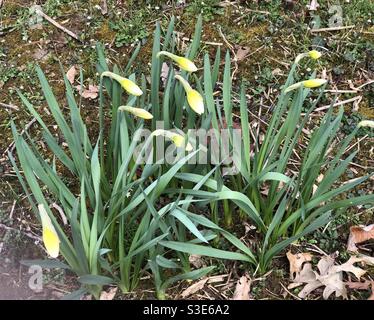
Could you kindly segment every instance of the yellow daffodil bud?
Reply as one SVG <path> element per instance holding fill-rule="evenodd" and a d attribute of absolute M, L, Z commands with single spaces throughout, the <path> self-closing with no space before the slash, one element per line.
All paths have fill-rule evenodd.
<path fill-rule="evenodd" d="M 295 63 L 298 64 L 302 58 L 303 59 L 305 57 L 310 57 L 310 58 L 315 60 L 319 59 L 322 55 L 319 51 L 316 50 L 312 50 L 306 53 L 302 53 L 297 56 L 295 60 Z"/>
<path fill-rule="evenodd" d="M 321 86 L 328 82 L 327 81 L 326 79 L 310 79 L 302 82 L 304 87 L 309 88 L 316 88 Z"/>
<path fill-rule="evenodd" d="M 285 93 L 287 93 L 293 90 L 297 89 L 302 86 L 308 88 L 316 88 L 321 86 L 326 83 L 327 83 L 327 80 L 323 79 L 311 79 L 303 81 L 294 84 L 285 89 Z"/>
<path fill-rule="evenodd" d="M 163 136 L 169 139 L 173 142 L 176 147 L 181 148 L 185 148 L 186 152 L 187 150 L 188 152 L 193 150 L 191 143 L 187 142 L 187 145 L 185 137 L 179 134 L 166 130 L 160 129 L 156 129 L 156 130 L 152 132 L 152 136 Z"/>
<path fill-rule="evenodd" d="M 181 82 L 182 86 L 183 86 L 187 96 L 187 100 L 189 105 L 193 111 L 200 115 L 204 113 L 204 103 L 203 98 L 199 92 L 191 87 L 189 83 L 182 77 L 180 75 L 176 75 L 175 78 Z"/>
<path fill-rule="evenodd" d="M 308 52 L 308 56 L 313 59 L 315 60 L 319 59 L 322 55 L 321 52 L 320 52 L 316 50 L 312 50 Z"/>
<path fill-rule="evenodd" d="M 39 204 L 38 207 L 39 212 L 42 224 L 43 234 L 43 242 L 47 252 L 52 258 L 57 258 L 59 254 L 59 247 L 60 241 L 56 231 L 47 212 L 46 211 L 43 204 Z"/>
<path fill-rule="evenodd" d="M 142 90 L 132 81 L 128 79 L 114 73 L 112 72 L 106 71 L 101 74 L 101 77 L 108 77 L 115 80 L 130 94 L 135 96 L 139 96 L 143 94 Z"/>
<path fill-rule="evenodd" d="M 141 108 L 137 108 L 129 106 L 121 106 L 117 109 L 120 111 L 125 111 L 130 113 L 137 117 L 148 120 L 153 118 L 153 115 L 147 111 Z"/>
<path fill-rule="evenodd" d="M 362 120 L 364 121 L 360 121 L 358 124 L 359 129 L 361 127 L 367 127 L 374 128 L 374 121 L 372 120 Z"/>
<path fill-rule="evenodd" d="M 157 58 L 158 58 L 162 55 L 166 56 L 170 58 L 176 63 L 177 63 L 180 68 L 186 71 L 191 72 L 196 72 L 197 70 L 197 68 L 193 62 L 187 58 L 178 56 L 174 54 L 165 51 L 161 51 L 157 54 Z"/>

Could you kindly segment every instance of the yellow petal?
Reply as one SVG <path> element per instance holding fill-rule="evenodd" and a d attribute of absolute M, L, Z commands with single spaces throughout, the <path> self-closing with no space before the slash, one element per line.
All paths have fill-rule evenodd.
<path fill-rule="evenodd" d="M 172 140 L 173 142 L 178 148 L 183 147 L 184 147 L 185 141 L 184 137 L 180 135 L 176 134 L 174 136 L 173 134 Z"/>
<path fill-rule="evenodd" d="M 60 242 L 56 231 L 46 210 L 45 209 L 43 204 L 39 204 L 38 206 L 39 212 L 41 219 L 43 231 L 43 242 L 46 249 L 49 255 L 54 258 L 57 258 L 59 254 L 59 244 Z"/>
<path fill-rule="evenodd" d="M 196 72 L 197 70 L 197 68 L 195 64 L 190 60 L 186 58 L 182 57 L 178 57 L 176 60 L 176 61 L 180 68 L 186 71 L 191 72 Z"/>
<path fill-rule="evenodd" d="M 147 111 L 141 108 L 137 108 L 129 106 L 121 106 L 117 109 L 121 111 L 126 111 L 134 115 L 134 116 L 148 120 L 153 118 L 153 115 Z"/>
<path fill-rule="evenodd" d="M 119 81 L 122 87 L 129 93 L 135 96 L 139 96 L 143 94 L 142 90 L 133 82 L 130 80 L 126 78 L 124 78 Z"/>
<path fill-rule="evenodd" d="M 309 57 L 315 60 L 319 59 L 322 55 L 319 51 L 315 50 L 312 50 L 308 52 Z"/>
<path fill-rule="evenodd" d="M 173 142 L 176 147 L 181 148 L 185 148 L 186 151 L 192 151 L 193 149 L 192 145 L 188 142 L 186 146 L 186 140 L 184 136 L 167 130 L 162 129 L 158 129 L 152 132 L 152 136 L 159 136 L 161 135 L 169 139 Z"/>
<path fill-rule="evenodd" d="M 303 86 L 307 88 L 316 88 L 321 86 L 326 83 L 327 83 L 327 80 L 323 79 L 309 79 L 311 80 L 307 80 L 296 83 L 292 85 L 285 89 L 285 93 L 286 93 L 299 88 L 301 86 Z"/>
<path fill-rule="evenodd" d="M 190 106 L 196 113 L 200 115 L 204 113 L 204 103 L 203 98 L 198 91 L 197 91 L 193 89 L 188 92 L 187 93 L 187 100 Z"/>
<path fill-rule="evenodd" d="M 52 258 L 57 258 L 59 254 L 59 246 L 60 242 L 57 234 L 54 229 L 43 228 L 43 242 L 48 253 Z"/>
<path fill-rule="evenodd" d="M 120 84 L 128 93 L 133 95 L 135 96 L 139 96 L 143 94 L 142 90 L 132 81 L 128 79 L 114 73 L 112 72 L 106 71 L 101 74 L 101 77 L 108 77 L 115 80 L 120 83 Z"/>
<path fill-rule="evenodd" d="M 180 68 L 184 70 L 189 72 L 193 72 L 197 71 L 197 68 L 193 62 L 187 58 L 178 56 L 169 52 L 165 51 L 160 51 L 157 55 L 157 57 L 161 57 L 159 56 L 164 55 L 170 58 L 175 62 L 177 63 Z"/>
<path fill-rule="evenodd" d="M 306 80 L 302 82 L 304 86 L 304 87 L 309 88 L 314 88 L 319 87 L 327 83 L 327 80 L 323 79 L 309 79 L 311 80 Z"/>
<path fill-rule="evenodd" d="M 176 75 L 175 78 L 180 81 L 187 95 L 187 99 L 188 103 L 192 110 L 199 114 L 200 115 L 204 113 L 204 103 L 203 98 L 199 92 L 193 89 L 192 88 L 188 82 L 182 77 L 180 75 Z"/>
<path fill-rule="evenodd" d="M 360 121 L 358 124 L 358 127 L 367 127 L 374 128 L 374 121 L 370 120 L 362 120 L 364 121 Z"/>

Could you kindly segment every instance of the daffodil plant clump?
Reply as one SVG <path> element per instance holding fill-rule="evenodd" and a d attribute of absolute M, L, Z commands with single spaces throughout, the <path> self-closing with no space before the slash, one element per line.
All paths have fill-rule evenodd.
<path fill-rule="evenodd" d="M 245 88 L 242 84 L 238 90 L 240 102 L 233 98 L 236 88 L 231 81 L 231 59 L 228 51 L 224 58 L 224 66 L 221 74 L 221 52 L 219 47 L 213 62 L 206 53 L 202 60 L 197 58 L 203 22 L 199 18 L 192 43 L 186 52 L 174 52 L 174 18 L 164 32 L 157 23 L 154 38 L 150 75 L 130 73 L 141 46 L 135 49 L 126 67 L 108 66 L 102 47 L 98 45 L 98 70 L 100 77 L 98 110 L 99 128 L 97 137 L 89 136 L 86 124 L 69 81 L 64 77 L 69 115 L 64 114 L 41 68 L 37 72 L 46 102 L 65 143 L 58 141 L 35 107 L 19 92 L 24 105 L 43 130 L 43 140 L 53 157 L 46 159 L 34 138 L 19 134 L 16 125 L 12 126 L 18 157 L 9 156 L 32 209 L 42 224 L 43 242 L 50 259 L 38 262 L 41 266 L 66 268 L 76 273 L 82 286 L 75 296 L 88 292 L 98 298 L 104 285 L 115 284 L 125 293 L 135 290 L 144 275 L 151 275 L 158 298 L 165 299 L 167 287 L 178 281 L 197 279 L 215 270 L 214 261 L 239 261 L 250 272 L 264 273 L 271 267 L 272 259 L 293 242 L 323 226 L 349 207 L 374 203 L 374 194 L 348 198 L 343 195 L 369 178 L 369 174 L 344 183 L 341 177 L 358 151 L 348 148 L 359 128 L 341 140 L 337 139 L 343 114 L 342 107 L 336 114 L 330 108 L 321 122 L 308 136 L 303 132 L 328 83 L 325 79 L 318 79 L 315 72 L 307 79 L 299 79 L 298 71 L 307 59 L 323 59 L 320 53 L 314 50 L 296 57 L 265 130 L 264 136 L 251 128 Z M 245 221 L 254 226 L 253 239 L 238 238 L 232 231 Z M 198 269 L 190 265 L 190 255 L 209 257 L 213 264 Z M 164 63 L 169 67 L 166 79 L 161 80 L 161 70 Z M 51 206 L 57 203 L 67 220 Z M 295 148 L 300 156 L 296 165 L 293 160 Z M 360 126 L 373 126 L 371 121 L 363 121 Z M 241 120 L 234 123 L 235 116 Z"/>

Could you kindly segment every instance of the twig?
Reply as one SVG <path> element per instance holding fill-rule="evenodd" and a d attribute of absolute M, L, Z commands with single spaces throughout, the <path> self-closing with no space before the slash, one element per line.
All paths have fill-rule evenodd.
<path fill-rule="evenodd" d="M 347 29 L 351 29 L 355 27 L 355 25 L 349 25 L 351 26 L 346 26 L 336 27 L 326 28 L 314 29 L 310 30 L 311 33 L 326 32 L 334 31 L 338 31 Z"/>
<path fill-rule="evenodd" d="M 286 292 L 297 300 L 302 300 L 302 299 L 290 292 L 282 283 L 283 282 L 279 282 L 282 287 Z"/>
<path fill-rule="evenodd" d="M 67 34 L 71 37 L 80 42 L 82 42 L 81 41 L 77 35 L 60 24 L 53 19 L 49 16 L 39 9 L 38 10 L 37 8 L 36 13 L 45 19 L 50 23 Z"/>
<path fill-rule="evenodd" d="M 219 42 L 202 41 L 201 41 L 200 42 L 207 45 L 219 46 L 223 46 L 223 43 Z M 186 37 L 182 37 L 182 40 L 192 42 L 193 40 L 193 39 Z"/>
<path fill-rule="evenodd" d="M 0 106 L 6 108 L 18 111 L 20 109 L 16 106 L 11 104 L 7 104 L 0 102 Z"/>
<path fill-rule="evenodd" d="M 16 200 L 14 200 L 11 210 L 9 215 L 9 219 L 12 219 L 13 217 L 14 209 L 15 211 Z"/>
<path fill-rule="evenodd" d="M 36 240 L 40 242 L 41 240 L 41 238 L 33 235 L 29 233 L 27 233 L 21 230 L 7 226 L 1 223 L 0 224 L 0 228 L 2 228 L 8 231 L 15 231 L 19 232 L 23 234 L 31 239 Z"/>
<path fill-rule="evenodd" d="M 25 127 L 21 132 L 20 134 L 21 136 L 27 131 L 28 131 L 31 126 L 36 122 L 36 118 L 33 118 Z M 5 150 L 3 153 L 3 156 L 6 155 L 9 150 L 11 154 L 14 150 L 15 146 L 15 142 L 13 141 Z"/>
<path fill-rule="evenodd" d="M 234 46 L 230 44 L 223 33 L 221 29 L 221 27 L 218 28 L 219 33 L 223 40 L 229 48 L 232 53 L 234 57 L 233 59 L 235 66 L 231 76 L 231 79 L 234 79 L 234 76 L 238 69 L 238 65 L 237 61 L 238 61 L 235 50 L 234 51 Z"/>
<path fill-rule="evenodd" d="M 328 105 L 320 107 L 314 110 L 314 112 L 322 111 L 330 108 L 331 107 L 335 107 L 350 103 L 355 101 L 361 98 L 361 96 L 357 96 L 353 98 L 352 98 L 339 102 L 338 102 L 331 106 L 332 105 Z"/>

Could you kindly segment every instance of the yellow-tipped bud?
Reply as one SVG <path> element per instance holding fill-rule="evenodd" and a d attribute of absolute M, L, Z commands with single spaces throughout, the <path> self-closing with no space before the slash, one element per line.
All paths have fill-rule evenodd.
<path fill-rule="evenodd" d="M 153 118 L 153 115 L 147 111 L 141 108 L 137 108 L 129 106 L 121 106 L 117 109 L 120 111 L 125 111 L 130 113 L 137 117 L 148 120 Z"/>
<path fill-rule="evenodd" d="M 364 121 L 360 121 L 358 124 L 359 129 L 361 127 L 367 127 L 374 128 L 374 121 L 372 120 L 362 120 Z"/>
<path fill-rule="evenodd" d="M 309 88 L 316 88 L 321 86 L 327 83 L 327 80 L 325 79 L 310 79 L 302 82 L 304 87 Z"/>
<path fill-rule="evenodd" d="M 309 57 L 315 60 L 319 59 L 322 55 L 321 52 L 320 52 L 316 50 L 312 50 L 308 52 Z"/>
<path fill-rule="evenodd" d="M 176 75 L 175 78 L 180 81 L 186 93 L 187 99 L 189 105 L 193 111 L 200 115 L 204 113 L 204 103 L 203 98 L 199 92 L 191 87 L 189 83 L 182 77 L 180 75 Z"/>
<path fill-rule="evenodd" d="M 172 141 L 176 147 L 181 148 L 185 148 L 185 150 L 189 152 L 193 150 L 192 144 L 187 141 L 187 145 L 186 142 L 186 138 L 183 136 L 179 134 L 166 130 L 160 129 L 156 129 L 156 130 L 152 132 L 152 136 L 163 136 Z"/>
<path fill-rule="evenodd" d="M 39 204 L 38 207 L 41 220 L 42 224 L 43 234 L 43 242 L 47 252 L 52 258 L 57 258 L 59 254 L 59 247 L 60 241 L 56 231 L 47 212 L 46 211 L 43 204 Z"/>
<path fill-rule="evenodd" d="M 293 90 L 297 89 L 302 86 L 308 88 L 316 88 L 321 86 L 328 82 L 324 79 L 310 79 L 308 80 L 302 81 L 294 84 L 285 89 L 285 93 L 287 93 Z"/>
<path fill-rule="evenodd" d="M 128 79 L 114 73 L 112 72 L 106 71 L 101 74 L 101 77 L 108 77 L 115 80 L 130 94 L 135 96 L 139 96 L 143 94 L 142 90 L 132 81 Z"/>
<path fill-rule="evenodd" d="M 305 57 L 310 57 L 310 58 L 315 60 L 319 59 L 322 55 L 319 51 L 316 50 L 312 50 L 306 53 L 302 53 L 297 56 L 295 60 L 295 63 L 298 64 L 302 58 L 303 59 Z"/>
<path fill-rule="evenodd" d="M 192 61 L 187 58 L 178 56 L 169 52 L 165 51 L 161 51 L 157 54 L 157 58 L 158 58 L 162 55 L 166 56 L 170 58 L 182 69 L 189 72 L 195 72 L 197 71 L 197 67 L 196 66 Z"/>

